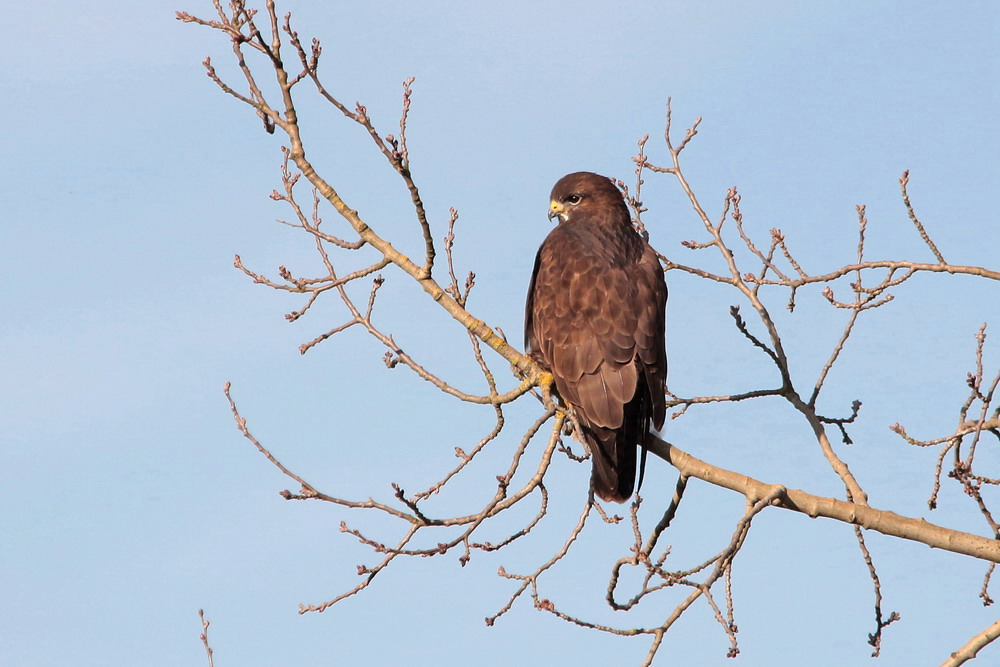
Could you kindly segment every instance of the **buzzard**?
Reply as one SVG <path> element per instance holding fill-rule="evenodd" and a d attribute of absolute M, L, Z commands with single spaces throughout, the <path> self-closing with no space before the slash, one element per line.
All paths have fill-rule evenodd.
<path fill-rule="evenodd" d="M 554 375 L 555 392 L 566 406 L 571 406 L 593 461 L 592 483 L 595 493 L 604 500 L 623 502 L 631 496 L 636 476 L 637 446 L 644 446 L 651 424 L 658 430 L 664 424 L 666 361 L 664 333 L 667 290 L 657 254 L 633 227 L 621 193 L 609 178 L 591 172 L 576 172 L 559 179 L 552 191 L 548 217 L 560 219 L 538 250 L 527 296 L 525 322 L 526 353 Z"/>

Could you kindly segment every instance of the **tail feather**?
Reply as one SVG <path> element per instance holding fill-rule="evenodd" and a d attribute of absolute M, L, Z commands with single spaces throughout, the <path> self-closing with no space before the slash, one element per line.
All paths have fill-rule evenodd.
<path fill-rule="evenodd" d="M 584 427 L 593 462 L 592 481 L 595 493 L 605 501 L 625 502 L 631 495 L 635 480 L 636 452 L 634 444 L 624 447 L 620 446 L 621 434 L 615 430 L 601 428 L 591 429 Z"/>
<path fill-rule="evenodd" d="M 637 446 L 643 446 L 649 431 L 649 403 L 645 388 L 641 386 L 632 401 L 625 405 L 623 425 L 616 430 L 595 426 L 583 425 L 584 434 L 593 459 L 592 482 L 596 494 L 605 501 L 626 502 L 631 496 L 636 483 Z"/>

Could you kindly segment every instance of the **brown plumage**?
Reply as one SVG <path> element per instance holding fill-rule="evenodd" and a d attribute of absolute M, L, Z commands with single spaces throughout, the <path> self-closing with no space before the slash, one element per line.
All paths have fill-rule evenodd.
<path fill-rule="evenodd" d="M 552 189 L 549 218 L 558 216 L 560 221 L 543 242 L 537 254 L 526 303 L 525 344 L 529 355 L 553 373 L 557 395 L 573 408 L 593 460 L 592 484 L 598 497 L 623 503 L 631 496 L 635 484 L 637 448 L 645 442 L 651 424 L 661 429 L 665 414 L 665 308 L 667 291 L 660 263 L 652 247 L 634 230 L 621 193 L 608 178 L 585 171 L 563 176 Z"/>

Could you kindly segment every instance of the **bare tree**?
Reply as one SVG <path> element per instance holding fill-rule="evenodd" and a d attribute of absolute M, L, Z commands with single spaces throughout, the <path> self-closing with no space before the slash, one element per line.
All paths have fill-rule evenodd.
<path fill-rule="evenodd" d="M 440 246 L 411 167 L 406 135 L 413 79 L 404 82 L 398 133 L 377 131 L 363 104 L 348 108 L 323 82 L 320 72 L 322 50 L 318 39 L 304 45 L 287 15 L 280 16 L 271 0 L 261 13 L 236 0 L 227 7 L 214 0 L 216 16 L 207 20 L 179 11 L 178 19 L 212 28 L 228 38 L 243 81 L 225 82 L 207 58 L 204 63 L 209 77 L 226 93 L 252 108 L 268 133 L 285 133 L 280 187 L 270 197 L 289 206 L 290 222 L 315 249 L 325 271 L 314 277 L 298 276 L 282 265 L 276 281 L 236 260 L 234 265 L 256 283 L 302 297 L 301 305 L 285 317 L 292 322 L 304 317 L 321 297 L 339 298 L 347 312 L 346 320 L 300 347 L 302 353 L 348 329 L 359 327 L 384 346 L 386 367 L 405 366 L 443 393 L 491 412 L 495 423 L 489 432 L 456 451 L 457 463 L 426 488 L 410 493 L 393 482 L 393 498 L 354 500 L 321 490 L 283 464 L 255 438 L 226 386 L 232 412 L 242 435 L 299 488 L 281 493 L 288 500 L 308 500 L 383 514 L 406 526 L 402 539 L 391 542 L 342 521 L 340 529 L 372 549 L 379 562 L 358 568 L 361 583 L 323 602 L 301 606 L 300 612 L 321 612 L 369 587 L 379 573 L 401 558 L 457 553 L 463 566 L 477 552 L 495 552 L 528 535 L 547 515 L 549 493 L 544 480 L 557 455 L 581 460 L 571 441 L 572 427 L 566 413 L 548 398 L 553 378 L 509 342 L 503 331 L 479 319 L 468 306 L 477 275 L 458 276 L 454 257 L 458 214 L 453 208 Z M 958 425 L 945 435 L 920 441 L 898 423 L 891 429 L 911 445 L 939 449 L 929 507 L 935 508 L 942 475 L 957 481 L 989 528 L 989 538 L 959 531 L 871 506 L 864 488 L 837 452 L 836 440 L 851 445 L 850 428 L 859 414 L 860 400 L 837 416 L 819 411 L 818 399 L 862 316 L 893 301 L 893 290 L 919 273 L 961 274 L 1000 281 L 999 271 L 947 262 L 911 205 L 906 172 L 900 180 L 902 205 L 933 261 L 871 260 L 866 255 L 866 207 L 857 207 L 857 256 L 838 268 L 809 272 L 797 258 L 790 241 L 776 228 L 763 240 L 744 226 L 740 195 L 734 187 L 725 194 L 720 213 L 710 214 L 685 177 L 681 157 L 697 134 L 700 118 L 677 139 L 668 101 L 664 136 L 666 164 L 655 164 L 646 156 L 647 136 L 638 141 L 634 185 L 619 182 L 640 234 L 645 232 L 642 190 L 649 174 L 669 178 L 689 200 L 697 240 L 684 243 L 693 259 L 689 264 L 661 254 L 664 271 L 682 272 L 726 286 L 741 304 L 730 309 L 733 324 L 747 342 L 747 354 L 765 355 L 774 370 L 751 390 L 712 396 L 667 395 L 674 419 L 711 404 L 779 398 L 808 425 L 824 458 L 843 486 L 843 498 L 823 497 L 720 468 L 654 436 L 645 447 L 680 472 L 673 498 L 665 508 L 654 508 L 656 521 L 640 520 L 641 497 L 637 494 L 628 512 L 634 538 L 613 566 L 605 597 L 610 608 L 626 612 L 669 588 L 687 591 L 678 604 L 668 604 L 655 627 L 602 625 L 561 609 L 543 593 L 546 573 L 562 561 L 590 521 L 622 522 L 589 494 L 561 547 L 528 572 L 498 572 L 513 585 L 508 601 L 485 620 L 491 625 L 527 594 L 535 608 L 582 627 L 617 635 L 646 637 L 650 645 L 644 664 L 651 663 L 666 633 L 697 599 L 703 599 L 729 641 L 728 655 L 739 653 L 732 588 L 733 565 L 759 513 L 777 508 L 851 524 L 874 590 L 874 628 L 868 639 L 877 657 L 884 629 L 900 617 L 883 609 L 879 576 L 864 539 L 867 530 L 980 559 L 987 565 L 980 598 L 990 605 L 989 579 L 1000 556 L 1000 532 L 986 491 L 1000 483 L 997 473 L 976 466 L 976 453 L 990 437 L 1000 439 L 1000 403 L 995 396 L 1000 376 L 986 367 L 986 324 L 976 334 L 967 400 L 958 408 Z M 296 101 L 310 90 L 366 132 L 409 194 L 425 253 L 416 261 L 398 251 L 374 221 L 362 218 L 307 157 Z M 468 335 L 469 353 L 481 371 L 487 391 L 476 393 L 454 386 L 406 352 L 375 318 L 384 272 L 416 282 L 427 295 L 425 308 L 443 308 Z M 691 477 L 734 491 L 744 497 L 745 507 L 730 536 L 709 559 L 681 568 L 671 562 L 661 540 L 677 514 Z M 793 311 L 800 288 L 822 284 L 825 300 L 844 313 L 841 333 L 813 381 L 794 381 L 784 339 L 762 295 L 783 294 L 786 307 Z M 523 429 L 506 469 L 496 474 L 495 493 L 477 512 L 439 517 L 427 511 L 425 502 L 469 470 L 469 464 L 509 427 L 505 411 L 513 401 L 537 401 L 537 418 Z M 500 540 L 487 540 L 480 535 L 497 517 L 524 502 L 533 508 L 526 523 Z M 995 623 L 955 652 L 944 664 L 961 664 L 1000 634 Z M 621 576 L 628 567 L 639 571 L 638 586 L 624 592 Z M 487 348 L 508 363 L 511 376 L 497 372 Z M 338 232 L 322 219 L 327 206 L 340 216 Z M 698 259 L 715 253 L 714 261 Z"/>

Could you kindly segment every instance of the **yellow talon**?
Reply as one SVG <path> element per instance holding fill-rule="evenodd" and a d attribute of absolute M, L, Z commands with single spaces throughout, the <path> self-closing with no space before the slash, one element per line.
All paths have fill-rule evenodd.
<path fill-rule="evenodd" d="M 544 371 L 540 371 L 537 375 L 536 381 L 538 386 L 541 390 L 543 403 L 546 407 L 552 407 L 554 404 L 552 397 L 552 390 L 554 383 L 554 375 L 550 372 Z"/>

